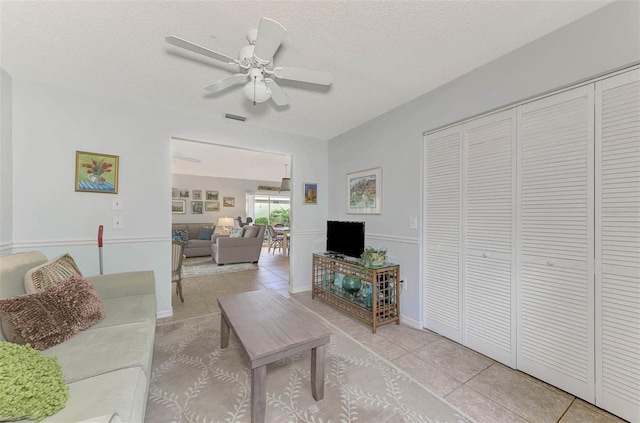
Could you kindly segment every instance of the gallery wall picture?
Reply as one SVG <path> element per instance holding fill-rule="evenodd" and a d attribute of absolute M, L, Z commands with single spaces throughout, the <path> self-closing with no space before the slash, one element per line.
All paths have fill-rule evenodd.
<path fill-rule="evenodd" d="M 303 193 L 304 197 L 304 204 L 313 205 L 317 205 L 317 183 L 304 183 L 304 189 Z"/>
<path fill-rule="evenodd" d="M 205 201 L 205 211 L 210 212 L 219 212 L 220 210 L 220 202 L 218 201 Z"/>
<path fill-rule="evenodd" d="M 192 214 L 203 214 L 203 202 L 201 201 L 193 201 L 191 202 L 192 210 Z"/>
<path fill-rule="evenodd" d="M 223 207 L 235 207 L 235 197 L 223 197 Z"/>
<path fill-rule="evenodd" d="M 206 191 L 206 200 L 213 201 L 218 201 L 218 191 Z"/>
<path fill-rule="evenodd" d="M 381 193 L 382 189 L 381 168 L 379 167 L 346 174 L 346 192 L 347 214 L 381 214 Z"/>
<path fill-rule="evenodd" d="M 185 200 L 177 199 L 173 199 L 172 202 L 172 213 L 177 214 L 182 214 L 186 213 L 186 202 Z"/>
<path fill-rule="evenodd" d="M 105 154 L 80 151 L 76 151 L 75 180 L 75 192 L 92 192 L 114 194 L 118 193 L 119 156 Z"/>
<path fill-rule="evenodd" d="M 172 198 L 179 198 L 179 189 L 177 188 L 172 188 Z"/>
<path fill-rule="evenodd" d="M 202 190 L 192 190 L 192 198 L 195 200 L 202 200 Z"/>
<path fill-rule="evenodd" d="M 179 197 L 182 198 L 189 198 L 190 196 L 190 191 L 185 189 L 179 189 Z"/>

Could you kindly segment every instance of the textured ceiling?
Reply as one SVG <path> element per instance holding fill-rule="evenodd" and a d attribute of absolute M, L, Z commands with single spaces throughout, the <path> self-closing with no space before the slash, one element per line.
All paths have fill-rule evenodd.
<path fill-rule="evenodd" d="M 583 16 L 605 5 L 611 1 L 384 1 L 116 1 L 1 1 L 0 6 L 0 65 L 13 77 L 110 96 L 123 97 L 185 109 L 220 117 L 227 113 L 248 116 L 246 124 L 327 139 L 336 136 Z M 255 106 L 242 95 L 241 85 L 211 95 L 202 88 L 236 71 L 232 66 L 166 44 L 164 36 L 175 35 L 233 57 L 247 44 L 245 36 L 248 29 L 256 28 L 262 16 L 278 20 L 289 32 L 274 59 L 275 65 L 333 71 L 334 83 L 327 88 L 282 81 L 281 85 L 291 99 L 288 106 L 278 107 L 272 101 Z"/>

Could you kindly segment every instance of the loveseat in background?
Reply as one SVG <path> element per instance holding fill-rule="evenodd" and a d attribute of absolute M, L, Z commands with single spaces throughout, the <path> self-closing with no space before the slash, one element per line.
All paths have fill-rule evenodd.
<path fill-rule="evenodd" d="M 139 271 L 88 277 L 104 303 L 106 318 L 64 342 L 41 352 L 45 355 L 57 357 L 62 369 L 65 384 L 69 387 L 69 398 L 63 410 L 44 419 L 43 423 L 71 423 L 116 413 L 123 422 L 138 423 L 144 421 L 149 387 L 155 335 L 156 313 L 155 279 L 153 271 Z M 47 262 L 47 258 L 40 252 L 25 252 L 0 257 L 0 299 L 25 294 L 24 277 L 28 270 Z M 0 340 L 6 340 L 0 331 Z"/>

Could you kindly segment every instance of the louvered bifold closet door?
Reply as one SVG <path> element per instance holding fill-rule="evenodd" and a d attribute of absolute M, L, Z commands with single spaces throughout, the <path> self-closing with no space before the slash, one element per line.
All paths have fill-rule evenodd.
<path fill-rule="evenodd" d="M 595 393 L 594 340 L 594 163 L 594 86 L 589 85 L 523 105 L 518 110 L 519 165 L 518 169 L 519 241 L 518 337 L 517 368 L 593 403 Z"/>
<path fill-rule="evenodd" d="M 634 422 L 640 421 L 640 71 L 634 70 L 596 83 L 596 370 L 596 404 Z"/>
<path fill-rule="evenodd" d="M 424 324 L 426 328 L 433 330 L 456 341 L 461 342 L 460 283 L 460 256 L 459 252 L 460 242 L 461 176 L 461 125 L 425 136 L 424 143 L 424 217 L 424 271 L 423 292 Z"/>
<path fill-rule="evenodd" d="M 512 367 L 516 366 L 515 319 L 515 267 L 511 264 L 516 255 L 511 253 L 516 230 L 515 225 L 515 108 L 507 111 L 483 117 L 465 125 L 466 168 L 464 186 L 465 245 L 464 256 L 465 263 L 463 288 L 464 292 L 464 345 Z"/>

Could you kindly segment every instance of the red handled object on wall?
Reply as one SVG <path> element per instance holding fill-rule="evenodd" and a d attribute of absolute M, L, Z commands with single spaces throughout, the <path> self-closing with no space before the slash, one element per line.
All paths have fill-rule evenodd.
<path fill-rule="evenodd" d="M 103 273 L 103 257 L 102 253 L 103 241 L 103 225 L 100 225 L 98 229 L 98 241 L 99 253 L 99 257 L 100 275 L 104 274 Z"/>

